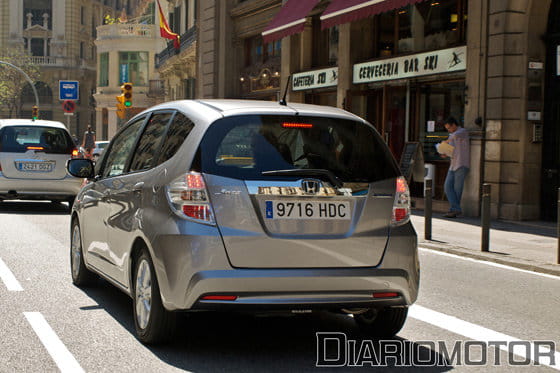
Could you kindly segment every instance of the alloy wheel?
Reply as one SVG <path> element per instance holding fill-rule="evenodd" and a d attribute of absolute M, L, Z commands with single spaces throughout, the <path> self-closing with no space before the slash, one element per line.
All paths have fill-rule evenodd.
<path fill-rule="evenodd" d="M 144 258 L 139 264 L 136 275 L 135 301 L 137 320 L 138 325 L 141 329 L 145 329 L 148 325 L 150 319 L 150 315 L 152 303 L 152 283 L 151 272 L 149 264 Z"/>

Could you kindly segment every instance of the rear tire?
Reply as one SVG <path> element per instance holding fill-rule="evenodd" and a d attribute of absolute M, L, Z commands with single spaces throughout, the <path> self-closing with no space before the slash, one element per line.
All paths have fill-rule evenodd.
<path fill-rule="evenodd" d="M 389 339 L 394 337 L 402 328 L 406 320 L 408 312 L 408 308 L 404 307 L 388 307 L 377 310 L 371 309 L 363 314 L 355 315 L 354 317 L 355 321 L 362 331 L 371 337 L 378 339 Z"/>
<path fill-rule="evenodd" d="M 84 262 L 80 227 L 76 218 L 72 223 L 72 229 L 70 257 L 71 271 L 73 284 L 78 287 L 85 287 L 91 285 L 96 281 L 97 277 L 95 274 L 87 269 Z"/>
<path fill-rule="evenodd" d="M 162 303 L 159 286 L 152 261 L 146 249 L 143 249 L 137 258 L 134 263 L 134 274 L 132 286 L 133 290 L 133 307 L 134 319 L 137 337 L 142 343 L 149 344 L 155 344 L 167 341 L 173 336 L 173 331 L 176 324 L 176 314 L 166 310 Z"/>

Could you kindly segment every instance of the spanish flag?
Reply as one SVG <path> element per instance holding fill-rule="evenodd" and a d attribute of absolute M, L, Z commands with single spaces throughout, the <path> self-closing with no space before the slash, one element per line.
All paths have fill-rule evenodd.
<path fill-rule="evenodd" d="M 180 38 L 178 34 L 171 31 L 161 7 L 159 0 L 156 0 L 158 7 L 159 13 L 159 17 L 160 33 L 161 37 L 166 38 L 172 40 L 174 40 L 174 47 L 177 49 L 181 48 L 180 47 Z"/>

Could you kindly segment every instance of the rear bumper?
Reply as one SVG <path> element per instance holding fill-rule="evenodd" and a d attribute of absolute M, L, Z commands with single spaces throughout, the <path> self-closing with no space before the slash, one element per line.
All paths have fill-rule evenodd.
<path fill-rule="evenodd" d="M 207 271 L 199 273 L 192 279 L 186 302 L 187 308 L 200 309 L 264 309 L 268 310 L 301 308 L 308 309 L 333 309 L 367 307 L 404 306 L 411 303 L 411 296 L 408 286 L 408 274 L 401 270 L 374 269 L 318 269 L 258 270 L 238 269 L 226 271 Z M 207 295 L 235 295 L 237 299 L 230 301 L 201 299 Z M 377 292 L 395 292 L 399 296 L 383 299 L 375 299 L 372 294 Z"/>
<path fill-rule="evenodd" d="M 219 235 L 215 227 L 198 225 L 198 235 L 178 234 L 159 236 L 150 246 L 164 306 L 169 310 L 253 308 L 270 310 L 281 309 L 334 309 L 360 307 L 406 306 L 416 302 L 419 286 L 419 269 L 416 233 L 410 223 L 392 230 L 381 263 L 378 267 L 255 269 L 233 268 L 229 262 Z M 207 295 L 233 295 L 238 298 L 234 301 L 210 301 L 201 299 Z M 397 292 L 399 297 L 388 299 L 373 299 L 374 292 Z"/>
<path fill-rule="evenodd" d="M 83 179 L 78 178 L 68 175 L 62 179 L 47 180 L 41 179 L 26 179 L 6 178 L 0 172 L 0 199 L 50 199 L 47 197 L 58 198 L 62 198 L 74 196 L 78 193 L 81 188 Z"/>

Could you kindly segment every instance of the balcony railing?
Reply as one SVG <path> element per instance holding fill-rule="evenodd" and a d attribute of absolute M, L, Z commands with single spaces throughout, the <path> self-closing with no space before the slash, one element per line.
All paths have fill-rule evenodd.
<path fill-rule="evenodd" d="M 168 42 L 166 49 L 159 53 L 155 55 L 155 62 L 156 68 L 161 67 L 168 59 L 177 54 L 178 54 L 187 49 L 196 41 L 196 28 L 192 26 L 189 30 L 180 36 L 180 49 L 175 49 L 172 41 Z"/>
<path fill-rule="evenodd" d="M 94 59 L 89 61 L 75 57 L 46 56 L 32 56 L 28 57 L 31 64 L 39 66 L 58 67 L 82 68 L 89 69 L 96 69 L 96 63 Z"/>
<path fill-rule="evenodd" d="M 56 67 L 59 66 L 61 67 L 70 66 L 72 61 L 76 59 L 72 58 L 66 57 L 46 56 L 33 56 L 29 58 L 32 64 L 36 65 L 45 66 L 52 66 Z"/>
<path fill-rule="evenodd" d="M 111 25 L 103 25 L 97 27 L 97 40 L 103 40 L 121 38 L 133 37 L 137 38 L 139 37 L 152 38 L 156 35 L 156 25 L 138 24 L 113 24 Z"/>

